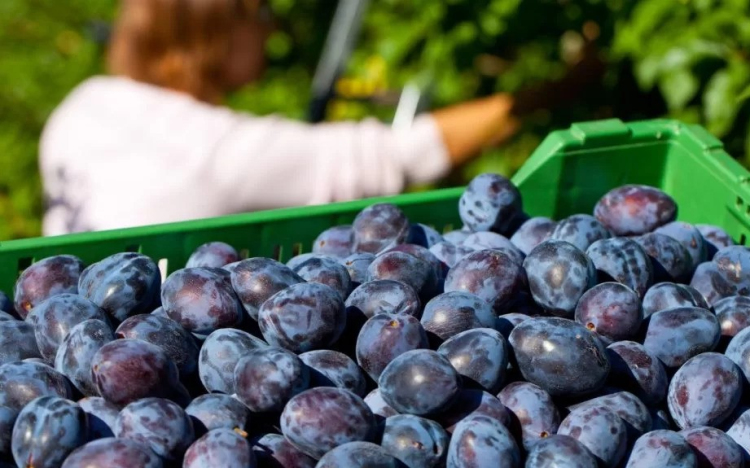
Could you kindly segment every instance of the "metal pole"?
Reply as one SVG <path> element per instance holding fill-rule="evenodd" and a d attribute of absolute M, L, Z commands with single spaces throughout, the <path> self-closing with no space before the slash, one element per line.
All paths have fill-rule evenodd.
<path fill-rule="evenodd" d="M 369 0 L 339 0 L 326 41 L 312 84 L 312 97 L 309 110 L 309 121 L 315 123 L 323 121 L 328 103 L 333 96 L 335 83 L 339 75 L 350 55 L 362 24 L 362 19 Z"/>

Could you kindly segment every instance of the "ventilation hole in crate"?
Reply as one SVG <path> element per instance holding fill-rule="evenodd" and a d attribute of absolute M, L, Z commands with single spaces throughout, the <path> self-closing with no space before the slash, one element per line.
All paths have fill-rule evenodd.
<path fill-rule="evenodd" d="M 278 261 L 281 261 L 282 255 L 283 253 L 283 249 L 281 245 L 275 245 L 273 248 L 272 258 Z"/>
<path fill-rule="evenodd" d="M 141 247 L 141 246 L 137 244 L 133 244 L 125 247 L 124 251 L 127 252 L 129 252 L 140 253 Z"/>
<path fill-rule="evenodd" d="M 738 196 L 736 200 L 736 204 L 737 208 L 740 208 L 743 204 L 743 200 L 742 198 Z"/>
<path fill-rule="evenodd" d="M 745 234 L 741 234 L 739 241 L 740 246 L 741 245 L 745 245 L 746 243 L 746 236 Z"/>
<path fill-rule="evenodd" d="M 250 249 L 244 248 L 239 251 L 239 258 L 242 260 L 249 258 L 249 250 Z"/>
<path fill-rule="evenodd" d="M 745 210 L 745 214 L 748 216 L 750 216 L 750 205 L 747 205 Z"/>
<path fill-rule="evenodd" d="M 443 229 L 443 234 L 445 234 L 453 230 L 453 225 L 451 224 L 446 224 Z"/>
<path fill-rule="evenodd" d="M 157 265 L 160 271 L 162 283 L 164 282 L 168 274 L 168 259 L 166 258 L 162 258 L 158 260 Z"/>
<path fill-rule="evenodd" d="M 18 268 L 18 272 L 21 273 L 33 263 L 33 258 L 31 257 L 24 257 L 19 259 L 17 264 Z"/>
<path fill-rule="evenodd" d="M 302 253 L 303 247 L 301 243 L 294 243 L 292 247 L 292 257 L 299 255 Z"/>

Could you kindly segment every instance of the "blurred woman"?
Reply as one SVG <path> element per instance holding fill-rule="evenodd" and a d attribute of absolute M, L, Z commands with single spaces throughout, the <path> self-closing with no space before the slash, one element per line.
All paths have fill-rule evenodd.
<path fill-rule="evenodd" d="M 44 235 L 117 228 L 193 219 L 288 206 L 317 204 L 398 193 L 408 184 L 434 181 L 493 142 L 501 141 L 516 132 L 518 122 L 511 112 L 513 101 L 508 95 L 497 95 L 418 116 L 406 132 L 374 120 L 346 123 L 307 124 L 275 117 L 255 117 L 220 106 L 226 94 L 260 77 L 264 69 L 264 46 L 271 24 L 261 0 L 124 0 L 115 28 L 108 55 L 109 76 L 96 76 L 79 85 L 53 113 L 41 137 L 40 164 L 47 205 L 43 227 Z"/>

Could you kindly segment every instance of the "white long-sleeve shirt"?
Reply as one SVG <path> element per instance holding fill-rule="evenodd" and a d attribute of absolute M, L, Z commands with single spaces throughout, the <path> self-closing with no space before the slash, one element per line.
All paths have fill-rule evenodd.
<path fill-rule="evenodd" d="M 418 116 L 409 131 L 396 131 L 390 126 L 371 119 L 357 123 L 329 123 L 314 125 L 273 117 L 257 117 L 200 102 L 187 95 L 119 77 L 94 77 L 79 85 L 52 114 L 42 135 L 39 159 L 47 206 L 43 226 L 44 235 L 117 228 L 202 218 L 289 206 L 309 205 L 399 193 L 407 182 L 427 182 L 441 177 L 449 167 L 448 154 L 434 121 L 429 115 Z"/>

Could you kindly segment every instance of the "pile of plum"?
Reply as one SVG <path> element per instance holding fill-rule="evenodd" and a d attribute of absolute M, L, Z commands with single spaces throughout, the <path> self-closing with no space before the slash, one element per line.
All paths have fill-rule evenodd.
<path fill-rule="evenodd" d="M 335 226 L 318 235 L 311 253 L 298 255 L 285 264 L 269 258 L 240 259 L 234 247 L 216 241 L 199 247 L 184 266 L 164 279 L 152 258 L 138 253 L 118 253 L 88 266 L 75 256 L 59 255 L 33 263 L 18 278 L 12 300 L 0 295 L 0 448 L 0 467 L 71 468 L 434 467 L 586 468 L 593 467 L 742 467 L 750 450 L 750 314 L 750 249 L 736 244 L 720 227 L 677 222 L 677 205 L 668 194 L 651 187 L 628 184 L 601 197 L 592 214 L 578 214 L 558 221 L 525 215 L 519 191 L 507 178 L 483 173 L 468 185 L 457 206 L 465 227 L 444 234 L 408 218 L 393 204 L 374 204 L 359 213 L 351 226 Z"/>

